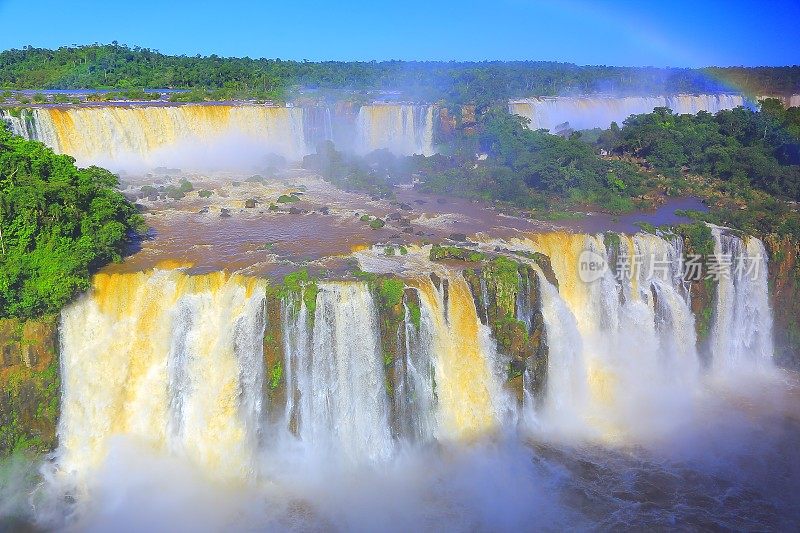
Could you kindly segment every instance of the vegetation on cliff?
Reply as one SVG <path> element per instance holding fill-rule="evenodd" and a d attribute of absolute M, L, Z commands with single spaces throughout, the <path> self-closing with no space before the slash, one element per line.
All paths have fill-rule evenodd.
<path fill-rule="evenodd" d="M 120 259 L 125 245 L 134 231 L 143 230 L 143 222 L 136 210 L 117 189 L 118 182 L 116 176 L 99 167 L 77 168 L 72 157 L 57 154 L 41 143 L 26 140 L 13 135 L 4 128 L 0 128 L 0 273 L 0 317 L 33 317 L 59 310 L 73 295 L 89 287 L 91 272 L 108 262 Z"/>

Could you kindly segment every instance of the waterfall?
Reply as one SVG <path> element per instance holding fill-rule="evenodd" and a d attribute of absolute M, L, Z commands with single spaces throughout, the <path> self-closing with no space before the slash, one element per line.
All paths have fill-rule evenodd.
<path fill-rule="evenodd" d="M 679 114 L 695 114 L 702 110 L 712 113 L 745 105 L 745 98 L 739 95 L 714 95 L 637 96 L 623 97 L 539 97 L 516 100 L 509 102 L 509 112 L 530 119 L 530 129 L 540 129 L 555 130 L 565 122 L 574 130 L 609 127 L 612 121 L 620 124 L 631 115 L 636 114 L 650 113 L 657 107 L 667 107 Z"/>
<path fill-rule="evenodd" d="M 63 405 L 59 428 L 61 468 L 68 472 L 84 472 L 102 461 L 114 435 L 125 434 L 192 460 L 222 477 L 242 478 L 252 474 L 255 448 L 261 427 L 263 363 L 262 353 L 264 289 L 257 281 L 218 273 L 189 277 L 177 271 L 157 270 L 151 273 L 121 274 L 97 274 L 92 291 L 62 312 L 61 326 Z"/>
<path fill-rule="evenodd" d="M 467 439 L 476 437 L 497 427 L 512 410 L 509 396 L 502 388 L 498 368 L 497 354 L 487 326 L 480 323 L 469 287 L 462 276 L 454 274 L 445 279 L 440 287 L 435 287 L 430 280 L 422 280 L 418 282 L 422 312 L 432 323 L 435 359 L 434 368 L 436 397 L 438 402 L 438 435 L 445 439 Z"/>
<path fill-rule="evenodd" d="M 703 377 L 688 292 L 682 274 L 683 246 L 679 237 L 644 234 L 614 236 L 548 233 L 510 241 L 504 245 L 547 255 L 559 285 L 551 284 L 540 265 L 530 260 L 536 277 L 520 277 L 515 316 L 530 329 L 541 319 L 547 351 L 543 396 L 523 395 L 521 413 L 507 384 L 510 359 L 499 351 L 490 324 L 482 323 L 469 284 L 460 272 L 437 265 L 436 276 L 418 275 L 407 280 L 397 328 L 386 328 L 369 284 L 358 282 L 318 282 L 315 301 L 302 292 L 280 299 L 282 353 L 279 395 L 269 396 L 265 366 L 266 282 L 222 272 L 193 276 L 174 270 L 95 275 L 93 289 L 61 313 L 63 409 L 59 427 L 59 465 L 67 472 L 84 471 L 103 462 L 115 435 L 124 435 L 189 460 L 227 478 L 251 478 L 260 472 L 255 462 L 265 442 L 285 434 L 305 448 L 359 462 L 381 463 L 394 456 L 398 442 L 469 441 L 515 425 L 520 418 L 542 431 L 618 441 L 638 433 L 664 434 L 691 399 Z M 709 344 L 713 370 L 725 372 L 771 366 L 772 344 L 765 252 L 762 241 L 713 227 L 717 253 L 745 266 L 719 278 Z M 583 279 L 578 266 L 587 252 L 614 264 L 592 279 Z M 397 347 L 393 354 L 382 353 L 387 344 Z M 488 292 L 486 284 L 474 289 Z"/>
<path fill-rule="evenodd" d="M 315 151 L 318 142 L 332 139 L 339 149 L 352 150 L 364 154 L 374 150 L 386 148 L 400 155 L 433 154 L 433 107 L 398 104 L 363 105 L 355 119 L 348 115 L 336 116 L 329 107 L 275 107 L 248 105 L 191 104 L 179 105 L 56 107 L 23 109 L 17 114 L 0 109 L 0 118 L 6 121 L 14 133 L 29 139 L 42 141 L 55 151 L 73 156 L 80 165 L 96 164 L 115 170 L 141 171 L 156 166 L 193 169 L 248 169 L 263 164 L 267 155 L 274 154 L 295 162 Z"/>
<path fill-rule="evenodd" d="M 551 427 L 576 422 L 580 427 L 580 419 L 587 409 L 587 380 L 583 354 L 583 342 L 575 319 L 555 287 L 546 280 L 544 276 L 539 276 L 541 291 L 542 313 L 547 334 L 549 355 L 548 360 L 545 404 L 541 407 L 530 404 L 525 406 L 526 412 L 529 416 L 538 411 L 540 422 Z"/>
<path fill-rule="evenodd" d="M 723 371 L 747 370 L 753 366 L 770 366 L 773 354 L 772 319 L 768 296 L 767 255 L 763 243 L 755 237 L 742 238 L 721 227 L 711 227 L 715 242 L 714 253 L 718 259 L 719 273 L 715 303 L 714 321 L 711 331 L 710 340 L 713 364 L 716 369 Z"/>
<path fill-rule="evenodd" d="M 358 111 L 357 122 L 356 153 L 367 153 L 378 149 L 387 148 L 392 152 L 404 155 L 409 154 L 417 154 L 430 155 L 434 154 L 433 145 L 433 108 L 429 106 L 418 106 L 403 104 L 391 105 L 387 104 L 363 105 Z"/>
<path fill-rule="evenodd" d="M 695 347 L 694 322 L 681 276 L 681 252 L 675 242 L 651 235 L 619 236 L 618 261 L 597 278 L 588 282 L 580 278 L 578 265 L 586 251 L 609 262 L 612 258 L 601 236 L 552 233 L 534 236 L 521 244 L 548 255 L 559 282 L 559 294 L 546 283 L 542 283 L 542 309 L 549 347 L 547 394 L 541 411 L 545 421 L 557 420 L 562 429 L 570 423 L 574 424 L 573 430 L 584 424 L 607 439 L 618 440 L 630 430 L 647 423 L 658 431 L 661 418 L 675 406 L 672 398 L 698 377 L 699 361 Z"/>
<path fill-rule="evenodd" d="M 411 442 L 425 442 L 434 438 L 437 432 L 436 419 L 436 400 L 434 363 L 436 355 L 433 350 L 435 345 L 435 318 L 431 315 L 429 306 L 420 306 L 419 311 L 419 321 L 417 326 L 411 316 L 411 309 L 404 302 L 404 343 L 402 355 L 394 364 L 399 377 L 395 390 L 394 400 L 398 410 L 401 437 Z"/>
<path fill-rule="evenodd" d="M 377 312 L 367 286 L 362 283 L 325 283 L 320 285 L 312 329 L 296 323 L 310 320 L 306 313 L 297 313 L 292 320 L 295 324 L 286 332 L 285 339 L 296 334 L 296 346 L 287 354 L 286 367 L 292 376 L 292 386 L 297 388 L 289 392 L 289 396 L 297 395 L 299 405 L 291 407 L 299 411 L 297 433 L 303 441 L 313 447 L 335 450 L 355 460 L 366 458 L 374 461 L 388 458 L 394 450 L 389 425 L 389 412 L 383 363 L 378 336 Z"/>

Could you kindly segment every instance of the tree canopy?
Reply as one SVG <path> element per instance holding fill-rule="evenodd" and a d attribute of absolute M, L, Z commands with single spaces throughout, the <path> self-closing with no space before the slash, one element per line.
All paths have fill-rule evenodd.
<path fill-rule="evenodd" d="M 735 86 L 752 94 L 790 94 L 800 88 L 800 67 L 714 68 L 705 69 L 593 66 L 541 61 L 426 62 L 414 61 L 325 62 L 289 61 L 278 59 L 225 58 L 217 56 L 171 56 L 146 48 L 113 44 L 64 47 L 54 50 L 30 47 L 0 52 L 0 87 L 19 89 L 133 89 L 140 88 L 225 89 L 226 97 L 247 94 L 280 100 L 294 87 L 320 90 L 389 91 L 401 93 L 403 98 L 431 102 L 441 100 L 460 103 L 469 102 L 485 105 L 511 98 L 538 95 L 584 94 L 593 93 L 636 94 L 713 93 L 730 91 L 730 85 L 723 84 L 719 79 L 735 80 Z"/>
<path fill-rule="evenodd" d="M 120 260 L 125 243 L 133 232 L 142 229 L 143 221 L 135 209 L 117 189 L 118 178 L 106 170 L 96 167 L 80 169 L 74 165 L 74 159 L 66 155 L 57 155 L 43 144 L 12 135 L 4 126 L 0 129 L 0 317 L 14 316 L 29 317 L 57 311 L 77 292 L 88 288 L 90 273 L 109 261 Z"/>

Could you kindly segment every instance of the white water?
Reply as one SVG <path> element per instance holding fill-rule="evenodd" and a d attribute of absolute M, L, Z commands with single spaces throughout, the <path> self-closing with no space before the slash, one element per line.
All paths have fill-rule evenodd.
<path fill-rule="evenodd" d="M 768 296 L 767 265 L 767 255 L 763 244 L 759 239 L 752 237 L 741 238 L 715 226 L 712 230 L 715 241 L 715 253 L 720 259 L 722 270 L 718 284 L 715 305 L 715 314 L 710 340 L 714 369 L 725 372 L 751 372 L 754 367 L 771 367 L 773 354 L 772 319 Z"/>
<path fill-rule="evenodd" d="M 63 312 L 61 326 L 61 351 L 63 402 L 58 431 L 60 437 L 59 468 L 83 476 L 105 460 L 112 439 L 121 434 L 197 463 L 217 476 L 239 478 L 253 475 L 253 454 L 261 426 L 263 366 L 264 289 L 216 274 L 190 279 L 174 271 L 156 271 L 151 274 L 100 277 L 96 281 L 95 295 L 89 294 Z"/>
<path fill-rule="evenodd" d="M 374 150 L 387 149 L 399 155 L 433 154 L 433 107 L 401 104 L 378 104 L 361 106 L 355 119 L 349 116 L 333 117 L 329 108 L 273 107 L 246 105 L 208 105 L 120 106 L 25 109 L 19 117 L 0 109 L 0 118 L 8 122 L 13 132 L 26 138 L 42 141 L 57 152 L 72 155 L 80 165 L 97 164 L 117 171 L 140 172 L 157 166 L 198 170 L 247 170 L 264 166 L 268 156 L 277 155 L 289 161 L 299 161 L 306 155 L 315 152 L 317 143 L 323 140 L 334 140 L 339 149 L 365 154 Z"/>
<path fill-rule="evenodd" d="M 386 148 L 397 154 L 422 154 L 428 156 L 433 154 L 433 108 L 428 106 L 375 104 L 361 107 L 358 114 L 357 123 L 356 152 L 363 154 L 379 149 Z"/>
<path fill-rule="evenodd" d="M 575 130 L 609 127 L 613 121 L 621 126 L 623 121 L 632 114 L 650 113 L 657 107 L 667 107 L 679 114 L 695 114 L 702 110 L 712 113 L 745 105 L 745 99 L 739 95 L 678 95 L 672 96 L 590 97 L 539 97 L 510 101 L 509 112 L 530 119 L 530 129 L 542 129 L 553 130 L 563 123 L 569 123 L 569 127 Z"/>
<path fill-rule="evenodd" d="M 786 386 L 770 372 L 721 373 L 724 379 L 704 380 L 685 288 L 677 272 L 681 243 L 644 234 L 620 238 L 622 262 L 636 274 L 619 282 L 609 273 L 593 284 L 580 281 L 574 261 L 584 247 L 608 257 L 602 236 L 559 235 L 537 237 L 508 244 L 550 254 L 559 284 L 558 290 L 540 274 L 541 305 L 549 350 L 547 383 L 543 402 L 525 401 L 523 439 L 533 439 L 536 447 L 525 446 L 514 432 L 517 409 L 503 385 L 504 363 L 486 326 L 481 324 L 463 277 L 450 271 L 437 289 L 426 275 L 407 282 L 420 298 L 419 328 L 411 322 L 409 304 L 405 302 L 404 348 L 394 363 L 396 390 L 388 391 L 375 302 L 365 283 L 320 283 L 313 320 L 300 297 L 283 302 L 284 375 L 288 397 L 276 424 L 267 423 L 263 386 L 264 286 L 251 279 L 213 274 L 191 277 L 172 270 L 97 277 L 94 291 L 63 312 L 62 325 L 64 404 L 59 434 L 62 443 L 47 481 L 34 493 L 40 525 L 94 530 L 183 528 L 204 531 L 252 529 L 399 530 L 461 530 L 651 526 L 689 525 L 760 529 L 780 524 L 757 514 L 764 505 L 786 505 L 800 467 L 782 452 L 788 440 L 777 414 L 797 405 L 786 400 Z M 725 328 L 745 340 L 731 346 L 724 368 L 753 368 L 741 358 L 755 351 L 761 368 L 771 366 L 766 277 L 721 286 L 715 330 L 719 341 Z M 757 239 L 740 240 L 714 229 L 719 249 L 735 253 L 764 251 Z M 64 504 L 64 493 L 78 495 L 76 505 Z M 725 353 L 714 347 L 714 370 Z M 647 258 L 664 255 L 663 269 Z M 532 317 L 532 310 L 521 306 L 520 317 Z M 392 404 L 399 424 L 393 432 Z M 740 414 L 741 404 L 757 408 Z M 629 452 L 628 444 L 645 447 Z"/>
<path fill-rule="evenodd" d="M 355 461 L 365 459 L 373 461 L 386 460 L 393 450 L 388 417 L 388 400 L 385 392 L 385 378 L 377 330 L 377 313 L 366 285 L 358 283 L 320 285 L 311 339 L 304 339 L 300 336 L 309 332 L 308 326 L 295 325 L 290 331 L 299 335 L 295 341 L 298 347 L 286 362 L 287 371 L 292 375 L 296 391 L 290 388 L 289 395 L 299 397 L 298 414 L 298 433 L 302 441 L 313 447 L 345 455 Z M 297 313 L 295 321 L 308 321 L 307 313 Z"/>

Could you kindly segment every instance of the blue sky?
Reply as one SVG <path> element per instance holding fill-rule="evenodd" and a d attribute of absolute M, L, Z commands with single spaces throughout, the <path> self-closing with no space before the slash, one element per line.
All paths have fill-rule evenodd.
<path fill-rule="evenodd" d="M 138 0 L 131 2 L 68 0 L 0 0 L 0 49 L 31 45 L 53 48 L 63 45 L 113 41 L 153 48 L 167 53 L 319 60 L 421 59 L 432 60 L 549 60 L 591 64 L 646 66 L 771 65 L 800 64 L 800 1 L 683 1 L 588 1 L 584 0 L 554 1 L 511 0 L 426 2 L 419 0 L 392 2 L 345 0 L 327 3 L 298 1 L 262 2 L 235 0 L 202 1 Z"/>

